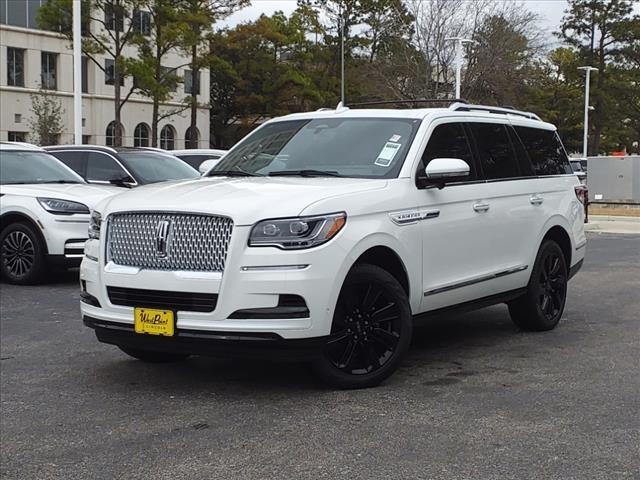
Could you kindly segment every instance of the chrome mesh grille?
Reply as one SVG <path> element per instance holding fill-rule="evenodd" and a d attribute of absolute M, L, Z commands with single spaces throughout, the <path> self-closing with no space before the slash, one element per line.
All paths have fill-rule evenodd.
<path fill-rule="evenodd" d="M 223 272 L 233 225 L 232 219 L 225 217 L 193 214 L 153 213 L 128 213 L 109 215 L 107 231 L 107 258 L 116 264 L 158 270 L 174 270 Z M 166 255 L 162 256 L 157 249 L 158 223 L 169 220 L 170 225 L 166 239 Z"/>

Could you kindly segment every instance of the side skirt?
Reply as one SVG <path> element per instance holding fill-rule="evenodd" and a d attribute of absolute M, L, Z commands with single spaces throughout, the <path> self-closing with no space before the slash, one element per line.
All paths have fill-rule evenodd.
<path fill-rule="evenodd" d="M 435 318 L 453 316 L 459 315 L 490 306 L 511 301 L 527 292 L 527 288 L 523 287 L 498 294 L 489 296 L 455 305 L 434 310 L 422 313 L 414 316 L 414 323 L 420 323 Z"/>

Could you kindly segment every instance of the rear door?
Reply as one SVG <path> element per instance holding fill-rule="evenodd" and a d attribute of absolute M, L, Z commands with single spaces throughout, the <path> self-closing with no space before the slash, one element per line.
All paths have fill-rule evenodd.
<path fill-rule="evenodd" d="M 576 183 L 576 178 L 573 174 L 566 152 L 555 130 L 544 128 L 536 128 L 532 126 L 514 125 L 514 133 L 526 152 L 536 178 L 529 190 L 532 199 L 534 214 L 531 223 L 531 229 L 535 231 L 539 238 L 546 223 L 555 215 L 561 214 L 569 219 L 579 219 L 574 223 L 577 232 L 581 232 L 582 226 L 580 222 L 582 215 L 576 211 L 574 187 Z M 531 245 L 534 255 L 539 245 Z"/>
<path fill-rule="evenodd" d="M 482 208 L 484 217 L 491 230 L 492 245 L 485 245 L 483 252 L 486 256 L 486 269 L 482 274 L 486 279 L 481 293 L 489 295 L 496 294 L 522 287 L 527 284 L 533 246 L 537 240 L 539 218 L 539 195 L 537 183 L 522 146 L 514 144 L 508 123 L 499 121 L 479 120 L 466 123 L 472 141 L 477 161 L 483 177 L 486 181 L 481 205 L 474 205 L 474 209 Z"/>

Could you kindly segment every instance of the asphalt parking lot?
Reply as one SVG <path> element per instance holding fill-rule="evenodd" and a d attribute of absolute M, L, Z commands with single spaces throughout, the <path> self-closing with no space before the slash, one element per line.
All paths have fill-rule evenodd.
<path fill-rule="evenodd" d="M 453 319 L 434 321 L 417 329 L 411 351 L 401 370 L 379 388 L 357 391 L 332 391 L 313 379 L 303 365 L 196 358 L 180 364 L 150 365 L 129 359 L 114 347 L 100 344 L 80 322 L 76 273 L 63 275 L 53 284 L 28 288 L 1 284 L 0 314 L 1 478 L 6 479 L 392 479 L 640 479 L 640 236 L 590 235 L 586 265 L 572 283 L 565 315 L 556 331 L 535 334 L 518 332 L 510 321 L 505 306 L 494 307 Z"/>

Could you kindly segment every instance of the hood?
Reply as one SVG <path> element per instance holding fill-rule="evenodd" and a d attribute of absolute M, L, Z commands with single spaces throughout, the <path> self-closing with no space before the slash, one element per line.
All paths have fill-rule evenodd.
<path fill-rule="evenodd" d="M 266 218 L 297 216 L 309 205 L 333 197 L 384 188 L 387 184 L 387 180 L 326 177 L 311 178 L 289 177 L 245 177 L 239 178 L 212 177 L 193 180 L 162 183 L 142 186 L 113 197 L 97 208 L 104 215 L 115 212 L 130 211 L 166 211 L 204 213 L 228 216 L 233 219 L 236 225 L 249 225 Z"/>
<path fill-rule="evenodd" d="M 122 191 L 121 188 L 107 185 L 103 186 L 98 186 L 86 184 L 28 184 L 24 185 L 1 185 L 0 190 L 3 194 L 24 196 L 31 197 L 37 197 L 54 198 L 78 202 L 82 203 L 91 209 L 102 200 Z"/>

